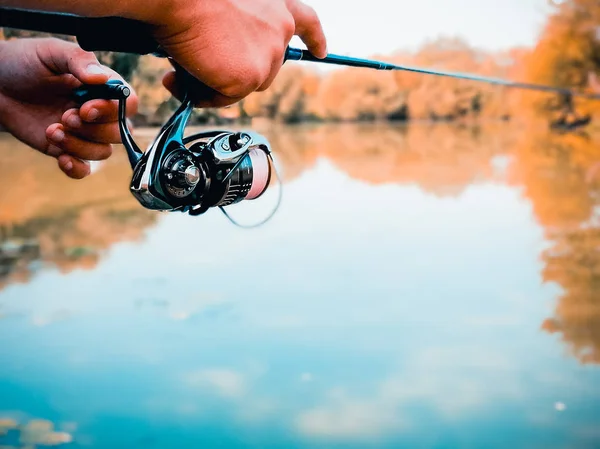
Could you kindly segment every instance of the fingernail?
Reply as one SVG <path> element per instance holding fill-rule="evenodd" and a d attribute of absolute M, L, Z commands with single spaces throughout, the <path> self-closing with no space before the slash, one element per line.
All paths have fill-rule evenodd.
<path fill-rule="evenodd" d="M 74 114 L 72 114 L 66 119 L 66 123 L 69 127 L 74 128 L 79 128 L 82 124 L 81 120 L 78 115 Z"/>
<path fill-rule="evenodd" d="M 70 160 L 65 163 L 64 168 L 67 172 L 68 171 L 72 170 L 73 166 L 73 164 Z"/>
<path fill-rule="evenodd" d="M 54 145 L 50 144 L 48 147 L 46 154 L 52 157 L 57 157 L 63 154 L 63 150 L 58 147 Z"/>
<path fill-rule="evenodd" d="M 51 140 L 52 140 L 57 143 L 59 143 L 63 141 L 65 137 L 65 133 L 60 129 L 57 129 L 51 136 Z"/>
<path fill-rule="evenodd" d="M 107 75 L 108 73 L 103 67 L 97 64 L 93 63 L 93 64 L 88 65 L 86 69 L 87 73 L 91 75 Z"/>
<path fill-rule="evenodd" d="M 93 108 L 89 110 L 88 116 L 88 120 L 92 121 L 96 120 L 99 116 L 100 115 L 99 110 Z"/>

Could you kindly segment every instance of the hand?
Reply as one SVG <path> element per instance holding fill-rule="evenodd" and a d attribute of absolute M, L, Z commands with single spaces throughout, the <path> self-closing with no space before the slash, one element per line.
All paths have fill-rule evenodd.
<path fill-rule="evenodd" d="M 321 58 L 327 56 L 326 41 L 319 18 L 313 9 L 299 0 L 172 0 L 172 7 L 167 10 L 163 9 L 158 17 L 146 20 L 156 25 L 155 38 L 179 66 L 200 82 L 191 84 L 196 107 L 222 107 L 236 103 L 254 91 L 264 91 L 270 86 L 282 66 L 286 49 L 292 37 L 298 35 L 314 55 Z M 184 78 L 180 76 L 181 70 L 168 73 L 163 80 L 164 86 L 175 96 L 181 100 L 182 96 L 181 88 Z"/>
<path fill-rule="evenodd" d="M 41 152 L 57 159 L 60 168 L 67 176 L 79 180 L 90 174 L 89 160 L 106 160 L 112 153 L 111 143 L 121 143 L 117 120 L 118 106 L 117 101 L 91 100 L 79 107 L 70 97 L 74 89 L 82 84 L 103 84 L 111 78 L 121 79 L 117 73 L 100 65 L 93 53 L 83 51 L 76 44 L 57 39 L 21 39 L 1 42 L 0 50 L 0 123 L 18 139 Z M 127 109 L 128 115 L 136 113 L 138 104 L 137 97 L 133 94 L 128 98 Z"/>

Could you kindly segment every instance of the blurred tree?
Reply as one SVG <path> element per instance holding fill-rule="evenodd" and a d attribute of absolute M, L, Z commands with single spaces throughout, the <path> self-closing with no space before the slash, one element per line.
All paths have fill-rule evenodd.
<path fill-rule="evenodd" d="M 393 73 L 350 68 L 352 69 L 336 70 L 325 78 L 319 88 L 315 107 L 318 115 L 323 119 L 348 121 L 379 120 L 389 118 L 406 118 L 406 96 L 400 90 L 395 82 Z"/>
<path fill-rule="evenodd" d="M 139 99 L 139 103 L 138 116 L 135 121 L 140 124 L 159 126 L 170 116 L 177 106 L 171 101 L 172 95 L 162 86 L 162 77 L 173 68 L 168 60 L 147 55 L 141 57 L 137 60 L 136 67 L 131 76 L 130 83 L 137 94 Z"/>
<path fill-rule="evenodd" d="M 311 85 L 312 77 L 306 73 L 302 67 L 290 65 L 283 67 L 269 89 L 264 92 L 253 93 L 244 100 L 243 107 L 244 114 L 250 117 L 258 117 L 271 119 L 287 123 L 293 123 L 301 121 L 307 117 L 308 113 L 308 96 Z"/>
<path fill-rule="evenodd" d="M 507 98 L 504 92 L 496 87 L 486 84 L 432 75 L 422 75 L 400 72 L 395 75 L 399 85 L 409 87 L 408 109 L 410 117 L 416 119 L 451 120 L 484 116 L 491 118 L 505 118 L 509 116 L 508 108 L 504 106 Z M 503 55 L 486 54 L 470 46 L 463 39 L 442 37 L 424 45 L 411 60 L 413 65 L 454 72 L 469 72 L 482 75 L 499 77 L 504 75 L 509 64 L 514 64 L 514 60 L 507 63 Z"/>
<path fill-rule="evenodd" d="M 590 73 L 600 73 L 600 3 L 596 0 L 566 0 L 559 3 L 551 2 L 554 6 L 554 12 L 549 19 L 536 46 L 524 61 L 525 75 L 530 82 L 566 87 L 582 90 L 589 88 Z M 521 95 L 521 104 L 525 109 L 527 117 L 534 121 L 536 117 L 555 120 L 557 111 L 562 111 L 566 104 L 566 99 L 557 95 L 525 91 Z M 600 112 L 600 105 L 596 102 L 577 99 L 574 104 L 582 114 Z"/>

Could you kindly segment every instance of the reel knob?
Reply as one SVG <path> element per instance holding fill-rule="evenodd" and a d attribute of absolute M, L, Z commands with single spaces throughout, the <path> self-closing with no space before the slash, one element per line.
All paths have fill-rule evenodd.
<path fill-rule="evenodd" d="M 167 189 L 171 195 L 180 198 L 187 196 L 192 193 L 203 177 L 203 173 L 201 169 L 195 162 L 191 155 L 183 151 L 179 151 L 172 154 L 165 162 L 164 171 Z"/>
<path fill-rule="evenodd" d="M 169 167 L 169 171 L 167 174 L 167 178 L 173 186 L 183 188 L 193 187 L 198 184 L 200 177 L 200 171 L 190 158 L 192 157 L 182 157 L 176 159 L 171 167 Z"/>
<path fill-rule="evenodd" d="M 183 173 L 184 178 L 185 182 L 188 186 L 196 186 L 198 183 L 200 179 L 200 172 L 199 168 L 194 165 L 191 165 L 187 167 Z"/>

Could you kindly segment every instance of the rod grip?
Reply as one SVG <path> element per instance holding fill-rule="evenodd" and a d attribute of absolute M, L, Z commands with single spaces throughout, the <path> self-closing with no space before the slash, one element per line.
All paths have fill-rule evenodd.
<path fill-rule="evenodd" d="M 0 8 L 0 27 L 74 36 L 83 49 L 89 51 L 110 51 L 143 55 L 148 54 L 154 54 L 158 56 L 167 56 L 153 37 L 151 26 L 139 21 L 114 16 L 104 17 L 87 17 L 64 13 L 22 9 L 18 8 Z"/>
<path fill-rule="evenodd" d="M 142 55 L 151 54 L 166 56 L 152 35 L 149 25 L 138 21 L 117 17 L 103 17 L 101 18 L 86 18 L 84 26 L 80 27 L 76 36 L 78 43 L 84 50 L 91 51 L 109 51 L 136 54 Z"/>

